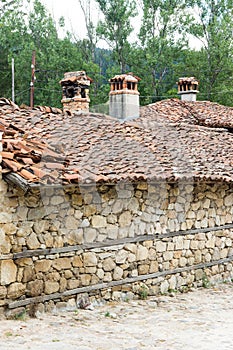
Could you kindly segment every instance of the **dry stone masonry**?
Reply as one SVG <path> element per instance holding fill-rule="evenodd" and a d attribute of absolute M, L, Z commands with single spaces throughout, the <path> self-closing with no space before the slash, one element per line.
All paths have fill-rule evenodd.
<path fill-rule="evenodd" d="M 172 290 L 189 288 L 202 285 L 204 280 L 224 280 L 232 277 L 233 244 L 233 194 L 232 185 L 221 182 L 217 183 L 152 183 L 140 182 L 128 184 L 122 183 L 116 185 L 74 186 L 61 188 L 51 187 L 41 187 L 26 194 L 21 190 L 8 184 L 2 180 L 0 186 L 0 306 L 3 310 L 29 306 L 35 304 L 48 311 L 55 305 L 71 299 L 70 303 L 76 296 L 86 292 L 97 298 L 127 298 L 139 293 L 143 285 L 149 294 L 164 293 Z"/>

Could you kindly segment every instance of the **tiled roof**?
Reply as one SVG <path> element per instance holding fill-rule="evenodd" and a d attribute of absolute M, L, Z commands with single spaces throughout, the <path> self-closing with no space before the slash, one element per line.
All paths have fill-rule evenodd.
<path fill-rule="evenodd" d="M 50 183 L 61 184 L 65 183 L 116 182 L 122 180 L 141 180 L 156 181 L 163 180 L 174 181 L 180 179 L 233 181 L 233 135 L 226 128 L 233 128 L 233 109 L 208 102 L 185 103 L 175 99 L 167 100 L 141 108 L 141 117 L 135 120 L 122 123 L 115 119 L 106 115 L 78 112 L 71 116 L 62 114 L 60 110 L 42 107 L 35 109 L 21 109 L 5 99 L 0 99 L 0 128 L 3 132 L 3 172 L 18 174 L 30 183 Z"/>
<path fill-rule="evenodd" d="M 220 105 L 216 103 L 205 101 L 187 102 L 176 99 L 168 99 L 170 100 L 165 100 L 149 105 L 145 106 L 141 108 L 141 113 L 142 119 L 150 120 L 154 122 L 159 121 L 163 118 L 172 122 L 183 122 L 188 124 L 188 125 L 192 124 L 216 128 L 233 128 L 233 108 Z"/>

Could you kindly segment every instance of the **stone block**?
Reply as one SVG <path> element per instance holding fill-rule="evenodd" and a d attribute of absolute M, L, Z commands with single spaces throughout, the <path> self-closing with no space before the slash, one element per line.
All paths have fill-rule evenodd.
<path fill-rule="evenodd" d="M 21 283 L 16 283 L 18 282 L 11 284 L 8 288 L 7 298 L 8 297 L 10 299 L 16 299 L 24 295 L 26 290 L 26 285 Z"/>
<path fill-rule="evenodd" d="M 150 267 L 148 264 L 141 264 L 143 265 L 139 265 L 138 268 L 138 274 L 140 275 L 144 275 L 148 274 Z"/>
<path fill-rule="evenodd" d="M 176 280 L 176 276 L 172 275 L 174 276 L 171 276 L 171 277 L 168 282 L 169 282 L 169 289 L 171 290 L 175 290 L 176 289 L 176 285 L 177 281 Z"/>
<path fill-rule="evenodd" d="M 34 265 L 33 264 L 32 258 L 19 258 L 21 259 L 17 259 L 15 262 L 18 266 L 22 267 Z"/>
<path fill-rule="evenodd" d="M 71 260 L 68 258 L 59 258 L 53 261 L 53 267 L 58 271 L 60 271 L 66 269 L 70 269 L 71 267 Z"/>
<path fill-rule="evenodd" d="M 51 234 L 48 232 L 46 232 L 43 236 L 45 242 L 46 248 L 52 248 L 53 246 L 53 238 L 52 234 Z"/>
<path fill-rule="evenodd" d="M 148 189 L 148 185 L 147 182 L 139 182 L 137 185 L 137 189 L 142 191 L 146 190 L 145 191 Z"/>
<path fill-rule="evenodd" d="M 35 269 L 36 273 L 41 272 L 48 272 L 50 270 L 52 263 L 52 261 L 48 260 L 44 259 L 46 260 L 37 260 L 35 263 Z"/>
<path fill-rule="evenodd" d="M 116 200 L 114 204 L 113 203 L 112 212 L 114 214 L 118 214 L 122 212 L 124 205 L 123 201 L 121 200 Z"/>
<path fill-rule="evenodd" d="M 165 252 L 166 250 L 166 248 L 167 244 L 165 242 L 159 241 L 156 243 L 156 251 L 159 252 Z"/>
<path fill-rule="evenodd" d="M 33 231 L 33 234 L 32 232 L 28 238 L 27 238 L 26 242 L 29 249 L 34 250 L 39 248 L 40 246 L 40 242 L 38 240 L 37 236 Z"/>
<path fill-rule="evenodd" d="M 113 269 L 117 266 L 116 265 L 114 261 L 111 257 L 108 258 L 103 261 L 103 270 L 107 272 L 109 272 L 113 270 L 115 270 Z"/>
<path fill-rule="evenodd" d="M 10 242 L 10 237 L 6 237 L 6 236 L 3 230 L 1 228 L 0 231 L 0 254 L 6 254 L 10 253 L 12 246 Z"/>
<path fill-rule="evenodd" d="M 15 263 L 11 260 L 4 260 L 0 262 L 0 279 L 1 283 L 0 283 L 2 286 L 7 285 L 11 283 L 16 282 L 17 272 L 17 267 Z"/>
<path fill-rule="evenodd" d="M 67 279 L 69 279 L 73 277 L 73 274 L 71 270 L 65 270 L 64 273 L 64 277 Z"/>
<path fill-rule="evenodd" d="M 130 225 L 132 220 L 132 216 L 130 212 L 128 211 L 126 211 L 122 213 L 119 218 L 119 223 L 120 227 L 126 227 Z"/>
<path fill-rule="evenodd" d="M 118 251 L 116 255 L 116 263 L 119 264 L 123 264 L 125 263 L 127 259 L 129 254 L 126 250 L 122 249 L 123 250 Z"/>
<path fill-rule="evenodd" d="M 92 225 L 95 229 L 96 228 L 106 227 L 107 223 L 106 217 L 104 217 L 100 215 L 94 215 L 92 218 Z"/>
<path fill-rule="evenodd" d="M 65 201 L 65 197 L 63 196 L 57 196 L 55 195 L 51 197 L 51 202 L 50 200 L 51 205 L 57 206 L 61 204 Z"/>
<path fill-rule="evenodd" d="M 2 226 L 2 230 L 4 231 L 6 235 L 14 235 L 17 231 L 17 227 L 12 223 L 6 223 L 8 224 L 3 224 Z"/>
<path fill-rule="evenodd" d="M 163 253 L 163 257 L 164 261 L 169 261 L 173 259 L 173 251 L 167 251 Z"/>
<path fill-rule="evenodd" d="M 139 208 L 139 202 L 137 198 L 133 197 L 134 198 L 131 198 L 129 202 L 127 207 L 131 212 L 136 213 L 138 212 Z"/>
<path fill-rule="evenodd" d="M 38 220 L 42 219 L 46 214 L 46 209 L 43 207 L 39 208 L 33 208 L 29 209 L 28 214 L 28 219 L 29 221 Z"/>
<path fill-rule="evenodd" d="M 52 294 L 58 292 L 60 287 L 58 282 L 52 281 L 46 281 L 44 286 L 44 290 L 45 294 Z"/>
<path fill-rule="evenodd" d="M 91 266 L 89 267 L 85 267 L 84 271 L 85 270 L 84 272 L 92 275 L 96 273 L 97 267 L 95 266 Z"/>
<path fill-rule="evenodd" d="M 206 241 L 206 248 L 214 248 L 215 246 L 215 237 L 213 237 L 213 238 Z"/>
<path fill-rule="evenodd" d="M 84 238 L 83 229 L 74 229 L 76 230 L 71 230 L 71 232 L 69 232 L 66 236 L 67 242 L 69 245 L 73 245 L 82 244 L 84 242 Z"/>
<path fill-rule="evenodd" d="M 128 251 L 134 254 L 136 254 L 137 248 L 136 244 L 128 243 L 126 244 L 125 244 L 124 248 Z"/>
<path fill-rule="evenodd" d="M 34 280 L 36 281 L 32 281 L 27 284 L 27 294 L 32 297 L 38 296 L 42 294 L 44 290 L 44 282 L 41 280 Z"/>
<path fill-rule="evenodd" d="M 72 197 L 72 204 L 76 206 L 81 206 L 83 202 L 83 199 L 81 194 L 73 194 Z"/>
<path fill-rule="evenodd" d="M 101 281 L 104 277 L 104 273 L 103 269 L 98 269 L 97 272 L 97 276 Z"/>
<path fill-rule="evenodd" d="M 227 248 L 225 248 L 221 250 L 220 253 L 220 258 L 223 259 L 227 257 L 228 255 L 228 253 L 229 249 Z"/>
<path fill-rule="evenodd" d="M 151 261 L 149 271 L 149 273 L 154 273 L 158 272 L 159 268 L 158 263 L 157 261 Z"/>
<path fill-rule="evenodd" d="M 116 266 L 113 273 L 113 280 L 118 280 L 122 279 L 124 271 L 123 270 L 123 269 L 118 266 Z"/>
<path fill-rule="evenodd" d="M 30 223 L 26 224 L 26 221 L 17 231 L 16 235 L 18 236 L 16 237 L 25 237 L 29 236 L 32 232 L 32 224 Z"/>
<path fill-rule="evenodd" d="M 96 214 L 97 210 L 95 205 L 86 205 L 84 208 L 84 215 L 87 217 L 89 217 L 95 214 Z"/>
<path fill-rule="evenodd" d="M 224 200 L 225 207 L 226 206 L 231 206 L 232 208 L 233 204 L 233 194 L 229 194 L 231 195 L 226 196 Z"/>
<path fill-rule="evenodd" d="M 195 272 L 195 279 L 197 280 L 201 280 L 205 275 L 203 270 L 201 269 L 197 269 Z"/>
<path fill-rule="evenodd" d="M 58 236 L 57 235 L 54 239 L 54 243 L 53 244 L 54 248 L 59 248 L 63 247 L 64 243 L 64 239 L 62 237 Z"/>
<path fill-rule="evenodd" d="M 80 277 L 82 286 L 86 286 L 90 285 L 91 279 L 91 275 L 87 274 L 82 274 Z"/>
<path fill-rule="evenodd" d="M 67 280 L 63 277 L 62 277 L 59 282 L 60 288 L 59 287 L 59 292 L 64 292 L 66 290 L 67 286 Z"/>
<path fill-rule="evenodd" d="M 147 248 L 141 245 L 139 245 L 137 249 L 136 256 L 137 261 L 139 261 L 146 260 L 149 256 L 149 252 Z"/>
<path fill-rule="evenodd" d="M 97 264 L 97 258 L 95 253 L 91 252 L 88 252 L 83 254 L 83 263 L 84 267 L 96 266 Z"/>
<path fill-rule="evenodd" d="M 78 288 L 80 283 L 78 280 L 73 279 L 69 279 L 67 283 L 67 287 L 69 290 Z"/>
<path fill-rule="evenodd" d="M 166 280 L 162 282 L 160 286 L 160 290 L 161 294 L 163 294 L 167 293 L 169 288 L 169 284 L 167 280 Z"/>
<path fill-rule="evenodd" d="M 34 276 L 35 276 L 35 272 L 32 266 L 27 266 L 24 268 L 23 275 L 23 281 L 24 283 L 33 280 Z"/>
<path fill-rule="evenodd" d="M 68 216 L 65 220 L 65 228 L 69 230 L 74 230 L 79 228 L 79 220 L 76 219 L 72 216 Z"/>
<path fill-rule="evenodd" d="M 12 214 L 4 212 L 0 212 L 0 224 L 2 224 L 11 223 L 12 221 Z"/>
<path fill-rule="evenodd" d="M 79 256 L 74 256 L 72 260 L 72 263 L 73 267 L 77 267 L 78 268 L 83 267 L 83 262 L 81 257 Z"/>
<path fill-rule="evenodd" d="M 191 240 L 190 244 L 190 248 L 191 250 L 195 250 L 198 249 L 199 245 L 199 242 L 196 240 Z"/>
<path fill-rule="evenodd" d="M 117 195 L 119 199 L 126 199 L 131 198 L 132 194 L 132 191 L 131 190 L 127 190 L 125 189 L 121 190 L 117 189 Z"/>
<path fill-rule="evenodd" d="M 113 239 L 117 239 L 119 234 L 119 227 L 117 225 L 111 224 L 107 224 L 106 231 L 107 229 L 107 234 L 108 238 Z"/>
<path fill-rule="evenodd" d="M 46 232 L 44 231 L 48 231 L 50 225 L 48 220 L 42 220 L 35 222 L 33 226 L 34 231 L 36 232 L 34 233 L 40 234 Z"/>
<path fill-rule="evenodd" d="M 179 203 L 175 203 L 175 211 L 179 213 L 181 213 L 185 211 L 184 205 L 183 205 Z"/>
<path fill-rule="evenodd" d="M 7 294 L 7 288 L 4 286 L 0 286 L 0 299 L 5 299 L 5 298 Z"/>
<path fill-rule="evenodd" d="M 85 243 L 90 243 L 94 242 L 97 236 L 97 232 L 96 229 L 92 228 L 86 228 L 84 231 L 84 239 Z"/>
<path fill-rule="evenodd" d="M 56 271 L 52 272 L 51 272 L 46 275 L 46 280 L 49 281 L 56 281 L 54 282 L 60 281 L 60 274 Z M 65 271 L 64 272 L 65 274 Z"/>
<path fill-rule="evenodd" d="M 181 257 L 179 261 L 179 266 L 181 267 L 185 267 L 187 264 L 187 259 L 185 257 Z"/>

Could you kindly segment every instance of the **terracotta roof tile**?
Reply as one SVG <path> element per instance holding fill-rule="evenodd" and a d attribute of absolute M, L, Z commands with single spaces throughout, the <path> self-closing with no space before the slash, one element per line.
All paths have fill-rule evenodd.
<path fill-rule="evenodd" d="M 7 100 L 0 99 L 0 125 L 3 131 L 3 172 L 14 172 L 26 179 L 30 183 L 71 183 L 109 182 L 141 180 L 157 181 L 162 180 L 174 181 L 179 179 L 233 181 L 233 134 L 226 130 L 233 127 L 233 109 L 208 102 L 187 103 L 174 99 L 163 101 L 141 108 L 141 117 L 132 121 L 121 123 L 115 119 L 105 115 L 88 113 L 77 113 L 71 116 L 60 113 L 47 112 L 43 109 L 21 109 Z"/>

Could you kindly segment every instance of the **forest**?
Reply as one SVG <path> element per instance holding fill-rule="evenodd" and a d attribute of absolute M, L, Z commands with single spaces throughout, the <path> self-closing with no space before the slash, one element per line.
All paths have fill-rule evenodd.
<path fill-rule="evenodd" d="M 68 30 L 64 36 L 59 35 L 60 29 L 65 28 L 66 20 L 62 16 L 57 23 L 40 0 L 0 0 L 0 97 L 12 98 L 12 59 L 14 59 L 15 101 L 18 105 L 29 105 L 30 94 L 32 51 L 36 51 L 35 105 L 61 107 L 61 89 L 59 82 L 66 71 L 85 70 L 93 80 L 90 96 L 92 108 L 105 103 L 108 99 L 109 87 L 108 80 L 116 74 L 132 72 L 141 78 L 139 87 L 141 105 L 177 96 L 176 81 L 183 76 L 194 76 L 200 81 L 199 100 L 208 100 L 233 107 L 233 0 L 77 0 L 77 7 L 81 8 L 86 28 L 86 37 L 81 39 Z M 92 15 L 92 6 L 96 5 L 101 13 L 101 20 L 95 24 Z M 98 44 L 101 40 L 105 42 L 107 48 L 103 48 Z M 194 46 L 194 42 L 200 43 Z"/>

